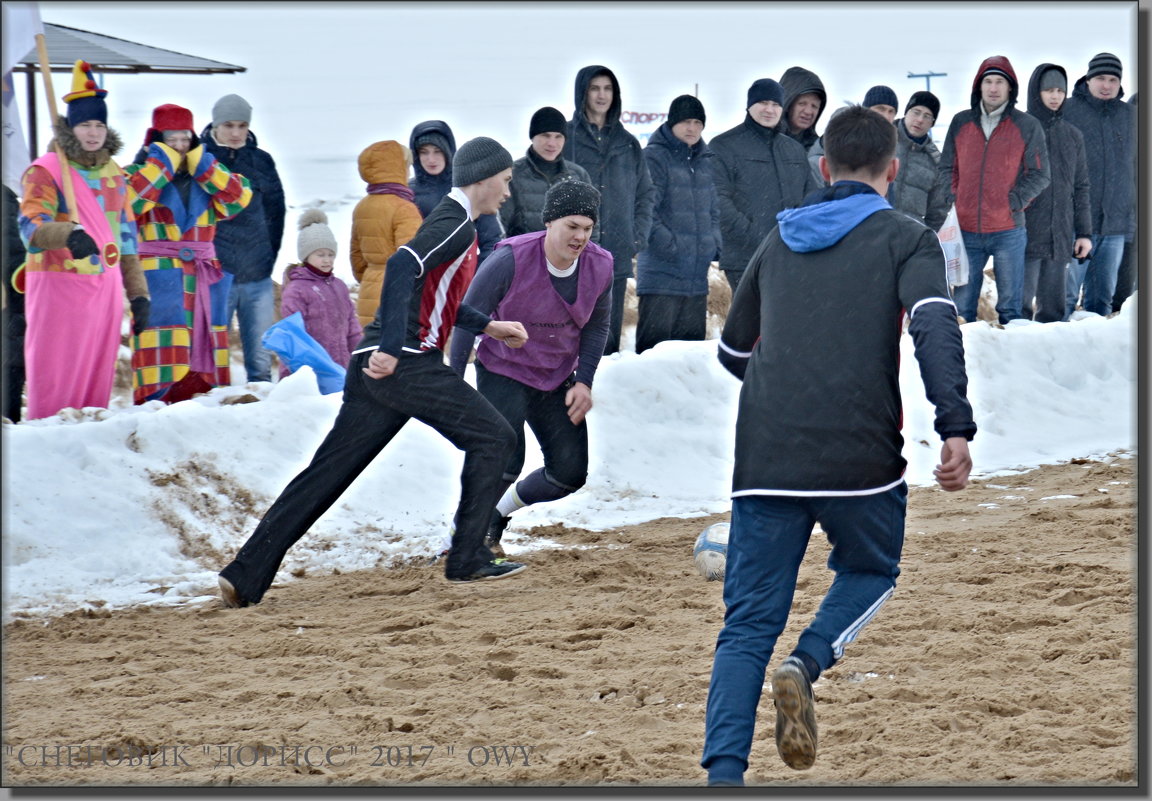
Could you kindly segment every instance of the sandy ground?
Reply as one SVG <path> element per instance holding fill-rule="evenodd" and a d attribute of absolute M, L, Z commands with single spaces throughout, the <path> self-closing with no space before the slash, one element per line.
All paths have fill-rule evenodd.
<path fill-rule="evenodd" d="M 500 582 L 449 585 L 438 567 L 419 564 L 339 575 L 306 575 L 274 587 L 258 607 L 228 611 L 216 601 L 16 620 L 5 627 L 3 785 L 24 785 L 648 785 L 702 785 L 706 774 L 698 765 L 712 650 L 723 612 L 720 582 L 706 582 L 694 572 L 689 552 L 697 532 L 721 517 L 667 520 L 600 533 L 557 527 L 535 532 L 572 547 L 527 553 L 528 572 Z M 815 688 L 821 737 L 816 765 L 803 773 L 786 768 L 775 753 L 770 688 L 766 687 L 747 781 L 783 787 L 902 785 L 1136 787 L 1136 482 L 1133 459 L 1054 466 L 977 483 L 959 494 L 918 488 L 911 493 L 903 573 L 894 598 Z M 787 653 L 828 584 L 827 544 L 817 536 L 804 563 L 792 617 L 770 669 Z"/>

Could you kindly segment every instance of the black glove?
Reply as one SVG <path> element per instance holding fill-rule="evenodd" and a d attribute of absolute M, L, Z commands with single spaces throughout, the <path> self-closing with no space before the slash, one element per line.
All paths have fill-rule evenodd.
<path fill-rule="evenodd" d="M 66 247 L 68 248 L 73 259 L 84 259 L 96 254 L 99 252 L 99 248 L 91 236 L 80 227 L 76 227 L 69 235 L 66 242 Z"/>
<path fill-rule="evenodd" d="M 150 298 L 141 296 L 130 300 L 130 306 L 133 319 L 132 328 L 133 334 L 140 335 L 148 326 L 150 314 Z"/>

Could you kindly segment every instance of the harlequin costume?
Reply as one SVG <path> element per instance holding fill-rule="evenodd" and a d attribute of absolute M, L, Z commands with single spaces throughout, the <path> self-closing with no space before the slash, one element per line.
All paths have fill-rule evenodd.
<path fill-rule="evenodd" d="M 247 178 L 228 170 L 198 142 L 190 110 L 167 103 L 155 109 L 143 149 L 126 169 L 139 231 L 141 266 L 152 296 L 151 326 L 132 339 L 133 401 L 138 404 L 157 399 L 172 403 L 230 382 L 226 312 L 231 276 L 221 269 L 213 243 L 217 223 L 238 213 L 249 204 L 252 194 Z M 187 130 L 193 142 L 181 167 L 181 154 L 161 141 L 163 131 Z"/>

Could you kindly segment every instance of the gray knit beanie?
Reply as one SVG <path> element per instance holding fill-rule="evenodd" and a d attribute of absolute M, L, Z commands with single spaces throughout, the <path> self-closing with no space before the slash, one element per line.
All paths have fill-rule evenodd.
<path fill-rule="evenodd" d="M 601 193 L 590 184 L 578 180 L 571 179 L 558 182 L 550 186 L 545 195 L 542 213 L 542 218 L 545 223 L 567 216 L 580 215 L 588 217 L 595 222 L 598 218 L 598 211 L 601 199 Z"/>
<path fill-rule="evenodd" d="M 452 161 L 452 184 L 457 187 L 464 187 L 487 179 L 513 166 L 513 160 L 509 152 L 495 140 L 487 137 L 478 137 L 464 143 L 457 151 Z"/>
<path fill-rule="evenodd" d="M 298 224 L 299 230 L 297 246 L 299 262 L 304 263 L 311 254 L 317 250 L 327 248 L 337 253 L 337 240 L 328 225 L 328 219 L 325 213 L 318 209 L 307 209 L 301 216 Z"/>
<path fill-rule="evenodd" d="M 1043 91 L 1051 89 L 1060 89 L 1067 93 L 1067 80 L 1064 71 L 1058 68 L 1053 67 L 1044 71 L 1040 77 L 1038 90 Z"/>
<path fill-rule="evenodd" d="M 214 127 L 219 126 L 228 121 L 238 121 L 247 123 L 251 122 L 252 107 L 245 99 L 236 94 L 229 94 L 219 99 L 213 107 L 212 112 L 212 123 Z"/>

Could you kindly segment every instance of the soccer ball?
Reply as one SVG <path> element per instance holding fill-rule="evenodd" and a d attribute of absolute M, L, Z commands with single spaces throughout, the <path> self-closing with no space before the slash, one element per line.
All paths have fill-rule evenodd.
<path fill-rule="evenodd" d="M 729 532 L 729 523 L 722 522 L 711 525 L 700 533 L 696 539 L 693 551 L 694 564 L 698 572 L 706 579 L 710 581 L 723 579 L 725 574 L 727 548 Z"/>

